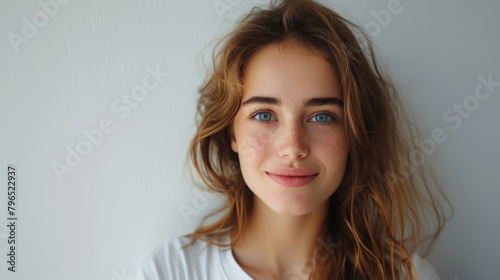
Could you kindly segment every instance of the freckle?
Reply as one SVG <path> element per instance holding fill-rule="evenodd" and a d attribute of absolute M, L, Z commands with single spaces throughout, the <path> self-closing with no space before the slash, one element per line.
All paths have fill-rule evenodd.
<path fill-rule="evenodd" d="M 247 160 L 253 160 L 263 148 L 264 144 L 266 143 L 262 143 L 260 138 L 258 137 L 247 137 L 249 136 L 245 137 L 241 146 L 240 147 L 240 159 Z"/>
<path fill-rule="evenodd" d="M 328 139 L 319 139 L 315 140 L 314 144 L 319 148 L 322 153 L 324 153 L 329 156 L 336 156 L 340 154 L 343 150 L 345 145 L 341 139 L 330 138 Z"/>

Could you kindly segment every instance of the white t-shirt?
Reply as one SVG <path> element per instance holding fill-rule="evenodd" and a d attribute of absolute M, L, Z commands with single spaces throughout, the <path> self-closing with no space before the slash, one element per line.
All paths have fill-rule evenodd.
<path fill-rule="evenodd" d="M 236 261 L 229 247 L 221 247 L 214 245 L 208 245 L 205 249 L 206 243 L 200 240 L 196 240 L 194 244 L 181 251 L 183 245 L 190 243 L 191 238 L 183 237 L 177 237 L 166 241 L 145 257 L 142 260 L 137 269 L 136 280 L 255 280 L 243 270 Z M 440 280 L 432 266 L 415 253 L 412 258 L 420 280 Z M 218 241 L 222 244 L 230 244 L 230 238 L 228 233 Z"/>

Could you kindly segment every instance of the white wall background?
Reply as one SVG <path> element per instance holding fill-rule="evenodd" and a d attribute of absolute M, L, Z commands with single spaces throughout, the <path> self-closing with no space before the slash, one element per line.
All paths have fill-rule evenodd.
<path fill-rule="evenodd" d="M 47 0 L 1 0 L 0 8 L 0 220 L 0 279 L 107 279 L 124 280 L 133 279 L 138 260 L 165 239 L 191 232 L 202 217 L 219 200 L 211 200 L 208 206 L 183 173 L 183 165 L 189 142 L 194 132 L 194 118 L 197 89 L 205 74 L 198 56 L 206 44 L 232 26 L 235 20 L 253 5 L 267 1 L 213 0 L 182 1 L 84 0 L 61 1 Z M 449 222 L 429 260 L 443 279 L 499 279 L 500 241 L 499 200 L 500 86 L 494 86 L 489 97 L 475 104 L 473 95 L 481 77 L 500 82 L 500 1 L 433 0 L 401 0 L 398 6 L 395 0 L 359 1 L 337 0 L 323 2 L 364 26 L 368 26 L 396 81 L 404 90 L 428 129 L 442 128 L 448 137 L 445 142 L 437 145 L 436 152 L 443 166 L 442 178 L 446 180 L 449 196 L 455 208 L 455 217 Z M 8 271 L 9 235 L 7 205 L 7 168 L 10 164 L 17 166 L 16 211 L 16 273 Z M 126 101 L 149 74 L 147 66 L 170 75 L 145 81 L 157 87 L 147 92 L 142 101 L 130 103 L 128 116 L 122 111 Z M 65 165 L 68 149 L 88 151 L 59 181 L 53 168 L 54 161 Z M 97 129 L 103 120 L 114 129 L 89 150 L 82 130 L 91 131 Z M 377 23 L 374 14 L 387 9 L 390 1 L 398 8 L 387 22 Z M 455 111 L 449 114 L 453 121 L 442 117 L 446 111 L 463 102 L 471 111 L 462 116 Z M 199 212 L 190 216 L 182 216 L 181 207 L 191 207 Z M 42 3 L 58 3 L 44 9 Z"/>

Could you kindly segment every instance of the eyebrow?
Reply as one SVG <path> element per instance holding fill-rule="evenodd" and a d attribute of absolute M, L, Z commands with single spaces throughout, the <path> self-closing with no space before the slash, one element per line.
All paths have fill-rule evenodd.
<path fill-rule="evenodd" d="M 304 103 L 305 106 L 316 106 L 331 105 L 335 105 L 339 106 L 343 108 L 343 101 L 338 98 L 334 97 L 328 97 L 324 98 L 314 98 L 310 99 L 305 102 Z M 254 96 L 248 99 L 242 103 L 242 107 L 246 105 L 255 103 L 258 104 L 279 105 L 282 103 L 279 99 L 271 97 Z"/>

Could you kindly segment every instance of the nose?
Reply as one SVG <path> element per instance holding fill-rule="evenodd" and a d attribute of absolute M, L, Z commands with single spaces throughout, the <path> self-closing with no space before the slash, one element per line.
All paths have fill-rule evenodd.
<path fill-rule="evenodd" d="M 294 122 L 289 122 L 281 126 L 277 141 L 278 146 L 278 150 L 279 156 L 292 160 L 295 160 L 307 157 L 309 151 L 309 147 L 307 139 L 307 132 L 301 123 L 296 121 L 292 121 Z"/>

